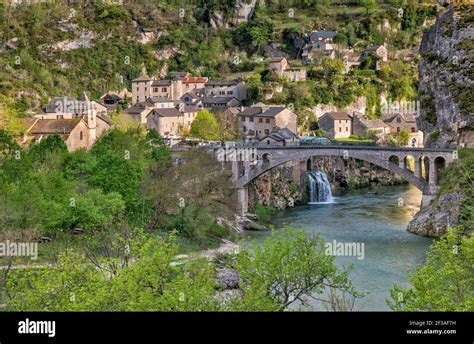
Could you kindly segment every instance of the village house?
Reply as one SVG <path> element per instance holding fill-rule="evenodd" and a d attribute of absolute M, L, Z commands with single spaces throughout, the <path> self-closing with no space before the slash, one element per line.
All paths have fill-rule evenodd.
<path fill-rule="evenodd" d="M 362 137 L 368 137 L 372 134 L 381 139 L 382 139 L 387 135 L 391 133 L 391 127 L 379 119 L 371 120 L 373 119 L 368 119 L 365 115 L 358 113 L 354 113 L 352 117 L 352 134 Z"/>
<path fill-rule="evenodd" d="M 259 138 L 258 137 L 259 144 L 264 145 L 276 145 L 280 146 L 295 145 L 299 145 L 299 139 L 297 135 L 293 132 L 287 128 L 282 128 L 274 127 L 270 132 L 270 133 Z"/>
<path fill-rule="evenodd" d="M 271 59 L 269 63 L 269 69 L 276 73 L 277 75 L 285 78 L 291 81 L 297 81 L 306 80 L 306 70 L 303 68 L 291 68 L 291 67 L 288 61 L 285 57 L 277 57 Z"/>
<path fill-rule="evenodd" d="M 188 105 L 192 105 L 197 103 L 204 95 L 204 88 L 198 88 L 200 89 L 196 89 L 189 91 L 188 91 L 179 99 L 183 102 Z"/>
<path fill-rule="evenodd" d="M 382 119 L 385 124 L 389 125 L 391 129 L 390 132 L 392 134 L 396 134 L 400 132 L 404 129 L 409 133 L 409 142 L 408 146 L 415 147 L 423 147 L 423 132 L 418 129 L 416 119 L 413 114 L 405 113 L 395 113 L 397 114 L 389 113 L 386 114 L 382 115 Z"/>
<path fill-rule="evenodd" d="M 360 60 L 362 60 L 370 55 L 374 56 L 378 58 L 382 61 L 384 62 L 388 61 L 388 52 L 385 46 L 383 45 L 372 45 L 368 47 L 360 54 Z"/>
<path fill-rule="evenodd" d="M 107 93 L 100 97 L 101 106 L 102 105 L 106 107 L 108 111 L 116 111 L 118 104 L 124 100 L 122 97 L 117 94 L 113 93 Z"/>
<path fill-rule="evenodd" d="M 28 121 L 28 128 L 23 139 L 23 143 L 39 143 L 43 139 L 54 134 L 58 134 L 65 142 L 69 151 L 73 151 L 81 148 L 90 149 L 98 138 L 111 127 L 111 119 L 106 115 L 99 114 L 94 110 L 88 110 L 77 118 L 58 118 L 52 119 L 34 118 Z"/>
<path fill-rule="evenodd" d="M 90 100 L 85 92 L 79 99 L 77 99 L 70 97 L 55 97 L 50 100 L 44 109 L 44 113 L 36 114 L 35 117 L 41 119 L 67 119 L 78 118 L 84 115 L 87 111 L 92 110 L 96 111 L 96 113 L 103 115 L 107 115 L 108 111 L 107 107 L 95 101 Z"/>
<path fill-rule="evenodd" d="M 155 129 L 161 136 L 165 137 L 169 137 L 182 136 L 184 130 L 189 129 L 188 126 L 190 126 L 190 122 L 186 122 L 185 114 L 179 111 L 175 108 L 161 108 L 157 109 L 153 109 L 147 116 L 146 119 L 147 129 L 150 130 Z"/>
<path fill-rule="evenodd" d="M 186 93 L 198 89 L 203 89 L 205 84 L 209 79 L 205 77 L 193 77 L 183 71 L 178 73 L 174 73 L 172 79 L 166 79 L 156 80 L 144 75 L 132 80 L 132 105 L 142 102 L 151 97 L 162 97 L 169 98 L 173 100 L 178 100 Z"/>
<path fill-rule="evenodd" d="M 240 101 L 245 100 L 246 98 L 246 89 L 244 81 L 240 80 L 210 80 L 205 83 L 204 93 L 206 97 L 222 97 L 235 98 Z"/>
<path fill-rule="evenodd" d="M 280 128 L 286 128 L 296 134 L 297 132 L 297 115 L 288 109 L 288 108 L 280 106 L 270 106 L 260 103 L 247 108 L 239 113 L 241 130 L 246 140 L 251 141 L 258 140 L 262 137 L 269 135 L 275 127 Z"/>
<path fill-rule="evenodd" d="M 132 98 L 132 93 L 128 91 L 127 87 L 122 89 L 123 90 L 115 91 L 109 91 L 103 94 L 99 99 L 99 103 L 104 106 L 106 107 L 109 112 L 116 111 L 119 104 L 127 100 Z"/>
<path fill-rule="evenodd" d="M 324 57 L 328 57 L 334 59 L 336 55 L 335 50 L 336 50 L 333 42 L 333 38 L 338 34 L 333 31 L 313 31 L 309 36 L 309 42 L 305 44 L 302 50 L 301 57 L 303 63 L 312 63 L 320 61 Z"/>
<path fill-rule="evenodd" d="M 150 111 L 157 108 L 175 108 L 175 101 L 167 97 L 152 96 L 146 99 L 145 101 L 137 103 L 132 106 L 124 111 L 125 115 L 128 115 L 130 118 L 138 120 L 140 123 L 145 125 L 147 122 L 146 118 Z"/>
<path fill-rule="evenodd" d="M 212 97 L 205 97 L 198 101 L 195 105 L 198 106 L 202 106 L 203 108 L 210 109 L 224 109 L 230 107 L 237 107 L 241 106 L 241 102 L 239 100 L 234 97 L 214 96 L 210 96 Z"/>
<path fill-rule="evenodd" d="M 318 121 L 320 129 L 324 130 L 329 138 L 335 139 L 346 138 L 350 137 L 352 134 L 352 117 L 348 113 L 344 112 L 329 112 L 321 116 Z"/>
<path fill-rule="evenodd" d="M 325 43 L 332 43 L 337 34 L 337 32 L 333 31 L 313 31 L 309 36 L 309 42 L 312 43 L 316 43 L 320 42 Z"/>

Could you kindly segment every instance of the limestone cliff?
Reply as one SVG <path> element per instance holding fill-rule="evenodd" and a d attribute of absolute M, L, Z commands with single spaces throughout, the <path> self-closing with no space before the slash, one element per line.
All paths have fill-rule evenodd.
<path fill-rule="evenodd" d="M 473 69 L 474 63 L 474 6 L 464 5 L 451 5 L 439 15 L 434 26 L 426 32 L 421 43 L 420 52 L 422 56 L 420 63 L 420 85 L 421 115 L 417 118 L 418 126 L 425 132 L 428 146 L 451 147 L 463 146 L 474 147 L 474 77 Z M 472 180 L 460 188 L 462 176 L 467 175 L 469 180 L 469 168 L 470 160 L 466 159 L 461 165 L 462 171 L 459 178 L 452 178 L 457 186 L 438 193 L 429 206 L 422 209 L 413 219 L 408 226 L 407 230 L 414 233 L 429 236 L 437 237 L 445 233 L 447 228 L 456 226 L 462 222 L 460 214 L 467 205 L 472 203 Z M 449 170 L 452 174 L 457 175 L 455 170 Z"/>
<path fill-rule="evenodd" d="M 421 105 L 421 112 L 417 120 L 419 128 L 425 133 L 426 145 L 441 147 L 465 145 L 467 147 L 474 147 L 474 75 L 473 71 L 474 59 L 474 5 L 451 5 L 446 10 L 439 14 L 434 26 L 427 31 L 422 40 L 420 48 L 421 59 L 419 66 L 420 79 L 419 92 L 419 98 Z"/>

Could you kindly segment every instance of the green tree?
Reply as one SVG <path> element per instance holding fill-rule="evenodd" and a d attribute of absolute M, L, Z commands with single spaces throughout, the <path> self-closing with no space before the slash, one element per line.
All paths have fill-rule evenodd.
<path fill-rule="evenodd" d="M 296 302 L 304 304 L 311 298 L 326 302 L 321 296 L 327 288 L 334 288 L 355 296 L 361 296 L 361 294 L 355 291 L 348 277 L 350 269 L 339 269 L 334 264 L 334 256 L 326 254 L 324 242 L 321 238 L 317 237 L 310 238 L 303 232 L 286 229 L 282 234 L 274 232 L 261 246 L 254 243 L 249 250 L 242 251 L 237 260 L 236 267 L 240 273 L 243 280 L 244 291 L 244 306 L 252 309 L 253 302 L 275 311 L 283 311 Z"/>
<path fill-rule="evenodd" d="M 200 110 L 197 114 L 191 125 L 190 133 L 192 137 L 199 138 L 205 140 L 218 140 L 221 138 L 221 134 L 219 131 L 219 126 L 218 122 L 216 118 L 210 111 L 206 110 Z"/>
<path fill-rule="evenodd" d="M 417 268 L 416 272 L 410 275 L 411 288 L 405 288 L 395 285 L 391 290 L 391 300 L 387 301 L 390 307 L 396 311 L 433 311 L 442 312 L 465 311 L 474 311 L 474 236 L 463 235 L 458 229 L 451 229 L 438 241 L 434 241 L 428 252 L 425 266 Z"/>
<path fill-rule="evenodd" d="M 376 0 L 361 0 L 361 2 L 362 6 L 366 9 L 366 13 L 369 14 L 376 8 L 377 4 Z"/>

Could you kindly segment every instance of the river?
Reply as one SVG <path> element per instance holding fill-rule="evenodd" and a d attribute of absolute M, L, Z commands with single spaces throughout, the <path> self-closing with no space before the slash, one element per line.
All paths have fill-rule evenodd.
<path fill-rule="evenodd" d="M 353 270 L 349 276 L 357 290 L 368 293 L 365 297 L 357 300 L 354 310 L 369 311 L 386 311 L 390 310 L 386 302 L 390 289 L 394 283 L 404 286 L 409 286 L 408 273 L 414 271 L 415 267 L 423 264 L 431 239 L 406 232 L 406 225 L 418 210 L 421 202 L 421 191 L 410 185 L 378 187 L 376 194 L 373 189 L 362 189 L 335 196 L 334 203 L 305 205 L 283 210 L 273 217 L 272 223 L 277 231 L 286 225 L 305 231 L 310 235 L 317 232 L 326 242 L 351 243 L 364 244 L 364 259 L 359 259 L 355 256 L 336 256 L 336 265 L 353 265 Z M 270 235 L 270 231 L 255 231 L 246 233 L 248 238 L 261 242 Z M 310 310 L 324 310 L 320 304 L 313 303 Z"/>

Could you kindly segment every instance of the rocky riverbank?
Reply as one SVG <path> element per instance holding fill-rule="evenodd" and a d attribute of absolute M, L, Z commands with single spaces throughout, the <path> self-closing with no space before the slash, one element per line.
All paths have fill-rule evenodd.
<path fill-rule="evenodd" d="M 443 235 L 448 227 L 456 227 L 459 223 L 460 210 L 463 200 L 462 194 L 458 192 L 452 192 L 441 195 L 439 198 L 434 199 L 430 205 L 420 210 L 413 218 L 407 227 L 407 231 L 424 236 L 437 237 Z"/>

